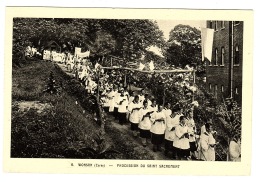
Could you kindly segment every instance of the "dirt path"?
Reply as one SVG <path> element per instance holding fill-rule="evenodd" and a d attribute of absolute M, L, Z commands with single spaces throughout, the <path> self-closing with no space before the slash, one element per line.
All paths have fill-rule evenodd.
<path fill-rule="evenodd" d="M 128 152 L 138 154 L 136 155 L 140 154 L 139 159 L 161 160 L 171 160 L 170 158 L 165 156 L 163 152 L 153 152 L 152 147 L 150 140 L 149 141 L 146 147 L 142 145 L 140 137 L 134 137 L 132 131 L 131 133 L 130 125 L 129 123 L 124 125 L 120 125 L 119 122 L 115 120 L 113 116 L 111 116 L 108 114 L 106 114 L 106 123 L 107 121 L 106 127 L 108 131 L 106 133 L 115 143 L 118 142 L 118 146 L 114 146 L 117 148 L 123 150 L 127 147 Z M 64 64 L 58 64 L 59 67 L 66 73 L 71 76 L 73 75 L 69 72 Z M 147 155 L 143 158 L 142 155 Z"/>
<path fill-rule="evenodd" d="M 116 121 L 115 121 L 113 117 L 109 116 L 108 117 L 108 123 L 110 120 L 112 126 L 114 130 L 118 130 L 119 132 L 124 133 L 126 141 L 127 142 L 131 143 L 131 145 L 135 146 L 134 149 L 137 152 L 144 152 L 144 151 L 153 157 L 154 160 L 169 160 L 171 159 L 167 157 L 162 153 L 164 152 L 153 152 L 152 147 L 151 141 L 149 140 L 147 145 L 148 146 L 144 147 L 141 142 L 141 138 L 139 137 L 134 137 L 132 132 L 130 128 L 130 124 L 121 125 Z"/>

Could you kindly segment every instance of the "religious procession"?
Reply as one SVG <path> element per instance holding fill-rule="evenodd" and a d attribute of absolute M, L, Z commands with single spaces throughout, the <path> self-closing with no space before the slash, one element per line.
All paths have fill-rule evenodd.
<path fill-rule="evenodd" d="M 215 138 L 217 132 L 213 126 L 213 122 L 211 118 L 204 120 L 203 125 L 198 125 L 194 119 L 194 108 L 198 107 L 199 103 L 192 98 L 194 93 L 197 89 L 188 77 L 193 77 L 193 68 L 187 65 L 184 70 L 177 69 L 177 73 L 178 80 L 175 84 L 185 92 L 191 98 L 191 102 L 188 107 L 183 107 L 178 103 L 173 105 L 164 98 L 164 100 L 158 100 L 155 95 L 152 95 L 148 88 L 140 88 L 135 86 L 135 83 L 127 83 L 126 76 L 122 70 L 125 68 L 116 66 L 112 67 L 104 67 L 99 64 L 100 60 L 96 61 L 95 66 L 89 59 L 90 51 L 81 53 L 81 48 L 75 47 L 75 54 L 67 53 L 59 53 L 47 50 L 43 52 L 43 60 L 65 65 L 68 72 L 72 74 L 74 78 L 78 80 L 85 89 L 87 94 L 94 95 L 98 93 L 102 110 L 105 114 L 105 117 L 111 117 L 121 125 L 129 125 L 133 136 L 136 140 L 139 138 L 144 148 L 146 148 L 150 142 L 153 147 L 150 149 L 154 152 L 163 152 L 164 155 L 169 157 L 173 160 L 192 160 L 215 161 L 216 155 L 216 147 L 219 143 Z M 240 161 L 241 153 L 240 142 L 240 138 L 237 134 L 230 143 L 229 150 L 230 161 Z M 151 61 L 148 65 L 150 72 L 155 71 L 154 63 Z M 141 62 L 137 71 L 141 71 L 146 67 Z M 94 111 L 97 120 L 99 106 L 95 105 L 96 111 Z"/>
<path fill-rule="evenodd" d="M 12 141 L 11 156 L 22 158 L 53 158 L 98 159 L 167 160 L 212 161 L 241 161 L 242 121 L 242 41 L 243 23 L 230 21 L 195 21 L 179 23 L 175 21 L 166 22 L 159 20 L 138 20 L 104 19 L 34 18 L 14 18 L 12 90 Z M 238 44 L 228 44 L 224 39 L 228 38 Z"/>

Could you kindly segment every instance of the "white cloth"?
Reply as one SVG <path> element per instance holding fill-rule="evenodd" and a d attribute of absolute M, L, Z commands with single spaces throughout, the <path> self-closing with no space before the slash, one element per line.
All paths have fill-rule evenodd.
<path fill-rule="evenodd" d="M 166 123 L 166 117 L 164 113 L 165 112 L 160 111 L 162 112 L 157 112 L 159 111 L 152 113 L 151 118 L 152 123 L 153 123 L 150 130 L 152 132 L 150 133 L 159 134 L 163 134 L 165 133 Z M 163 120 L 161 121 L 156 121 L 158 120 Z"/>
<path fill-rule="evenodd" d="M 115 100 L 114 102 L 115 98 L 114 98 L 116 93 L 113 89 L 111 92 L 109 92 L 107 96 L 109 100 L 109 112 L 113 112 L 114 110 L 114 106 Z"/>
<path fill-rule="evenodd" d="M 178 114 L 173 117 L 174 118 L 169 117 L 166 122 L 166 128 L 165 135 L 165 139 L 170 141 L 174 141 L 176 135 L 175 134 L 175 129 L 172 131 L 171 132 L 172 129 L 177 127 L 179 124 L 179 119 L 181 115 L 182 117 L 182 114 Z"/>
<path fill-rule="evenodd" d="M 139 101 L 143 106 L 143 102 L 145 98 L 144 95 L 138 95 L 139 97 Z"/>
<path fill-rule="evenodd" d="M 115 91 L 114 103 L 114 107 L 118 108 L 118 102 L 117 102 L 121 94 L 118 92 L 118 90 Z"/>
<path fill-rule="evenodd" d="M 214 138 L 212 134 L 207 132 L 204 132 L 200 137 L 200 150 L 201 154 L 200 155 L 200 159 L 207 161 L 215 161 L 215 151 L 214 147 L 211 147 L 210 144 L 213 144 L 215 139 Z"/>
<path fill-rule="evenodd" d="M 157 112 L 158 110 L 158 105 L 154 106 L 151 105 L 149 108 L 151 111 Z"/>
<path fill-rule="evenodd" d="M 230 161 L 239 162 L 241 161 L 241 145 L 239 143 L 232 140 L 229 145 L 229 151 Z"/>
<path fill-rule="evenodd" d="M 139 128 L 145 130 L 150 130 L 151 128 L 151 126 L 152 124 L 149 116 L 146 116 L 147 113 L 151 111 L 149 109 L 148 107 L 146 108 L 142 107 L 144 108 L 141 108 L 139 114 L 140 112 L 140 119 Z"/>
<path fill-rule="evenodd" d="M 121 113 L 126 113 L 127 111 L 128 104 L 128 100 L 127 96 L 122 96 L 120 95 L 117 99 L 118 108 L 118 112 Z"/>
<path fill-rule="evenodd" d="M 154 68 L 154 64 L 152 60 L 149 64 L 150 71 L 153 71 L 155 67 Z"/>
<path fill-rule="evenodd" d="M 132 123 L 139 123 L 140 119 L 140 114 L 139 109 L 141 108 L 141 104 L 139 103 L 131 102 L 129 105 L 128 110 L 130 114 L 129 117 L 129 121 Z"/>
<path fill-rule="evenodd" d="M 195 123 L 193 118 L 187 118 L 187 122 L 189 137 L 189 142 L 195 142 L 196 138 L 195 137 Z"/>
<path fill-rule="evenodd" d="M 182 126 L 183 125 L 179 125 L 175 127 L 175 136 L 173 144 L 174 147 L 181 149 L 189 149 L 190 147 L 189 143 L 189 139 L 185 137 L 184 138 L 184 134 L 188 133 L 188 127 L 186 125 Z"/>

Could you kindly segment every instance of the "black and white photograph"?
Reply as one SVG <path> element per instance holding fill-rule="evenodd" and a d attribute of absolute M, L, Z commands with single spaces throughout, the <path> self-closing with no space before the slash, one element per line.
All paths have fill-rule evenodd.
<path fill-rule="evenodd" d="M 251 60 L 245 59 L 245 38 L 246 20 L 237 18 L 215 18 L 187 19 L 171 17 L 151 16 L 136 18 L 121 16 L 119 12 L 117 17 L 73 17 L 56 15 L 16 16 L 12 17 L 10 37 L 12 42 L 10 76 L 11 86 L 10 121 L 9 156 L 11 160 L 28 159 L 56 159 L 69 160 L 66 167 L 71 168 L 76 167 L 101 169 L 111 167 L 126 170 L 136 167 L 170 169 L 179 168 L 182 161 L 187 165 L 222 164 L 238 164 L 248 159 L 242 149 L 247 140 L 243 137 L 250 134 L 245 131 L 242 117 L 244 102 L 250 102 L 251 98 L 243 98 L 245 83 L 245 65 Z M 101 160 L 109 163 L 94 163 Z M 151 163 L 142 165 L 142 161 Z"/>

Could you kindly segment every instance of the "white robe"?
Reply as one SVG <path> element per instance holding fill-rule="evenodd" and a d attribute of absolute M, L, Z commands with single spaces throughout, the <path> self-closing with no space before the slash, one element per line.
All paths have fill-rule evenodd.
<path fill-rule="evenodd" d="M 139 110 L 136 110 L 136 108 L 140 108 L 139 109 L 141 108 L 141 104 L 138 102 L 139 103 L 131 102 L 128 107 L 128 110 L 130 114 L 129 117 L 129 121 L 132 123 L 137 123 L 135 124 L 139 123 L 140 119 L 140 115 Z"/>
<path fill-rule="evenodd" d="M 214 147 L 211 147 L 210 144 L 213 144 L 215 140 L 212 134 L 207 132 L 204 132 L 200 137 L 200 159 L 201 159 L 205 161 L 215 161 L 215 151 Z"/>
<path fill-rule="evenodd" d="M 141 108 L 139 114 L 140 112 L 140 119 L 139 128 L 143 130 L 150 130 L 151 128 L 152 123 L 149 117 L 148 116 L 144 117 L 149 111 L 150 113 L 150 109 L 148 107 L 146 108 Z"/>
<path fill-rule="evenodd" d="M 157 112 L 159 111 L 155 112 L 151 115 L 151 120 L 153 124 L 152 123 L 151 130 L 150 128 L 151 133 L 158 134 L 163 134 L 165 133 L 166 123 L 166 117 L 164 113 L 165 112 L 160 111 L 162 112 Z M 164 121 L 155 121 L 158 120 L 161 119 Z"/>
<path fill-rule="evenodd" d="M 194 118 L 188 118 L 187 121 L 188 130 L 189 136 L 189 142 L 195 142 L 196 138 L 195 137 L 195 123 L 193 119 Z"/>
<path fill-rule="evenodd" d="M 241 145 L 238 143 L 232 140 L 231 142 L 230 140 L 229 149 L 229 153 L 230 161 L 239 162 L 241 161 Z"/>
<path fill-rule="evenodd" d="M 121 113 L 126 113 L 127 111 L 128 104 L 128 100 L 127 96 L 120 96 L 117 98 L 118 112 Z"/>
<path fill-rule="evenodd" d="M 109 92 L 107 96 L 109 100 L 109 112 L 113 112 L 114 110 L 114 104 L 115 102 L 114 101 L 115 97 L 114 99 L 115 95 L 115 93 L 116 93 L 113 89 L 111 92 Z"/>
<path fill-rule="evenodd" d="M 173 127 L 174 128 L 177 127 L 179 124 L 179 119 L 181 115 L 182 117 L 182 114 L 177 114 L 177 115 L 173 117 L 174 118 L 169 117 L 166 122 L 165 138 L 165 139 L 170 141 L 174 141 L 176 135 L 175 134 L 175 130 L 171 131 Z"/>
<path fill-rule="evenodd" d="M 176 125 L 175 132 L 175 136 L 173 144 L 174 147 L 181 149 L 188 149 L 190 148 L 189 143 L 189 139 L 185 137 L 182 136 L 186 133 L 188 133 L 188 127 L 186 125 L 182 126 L 183 125 L 178 125 L 177 127 Z"/>

